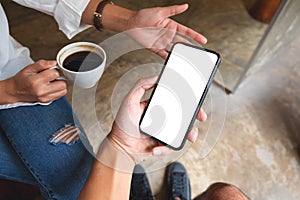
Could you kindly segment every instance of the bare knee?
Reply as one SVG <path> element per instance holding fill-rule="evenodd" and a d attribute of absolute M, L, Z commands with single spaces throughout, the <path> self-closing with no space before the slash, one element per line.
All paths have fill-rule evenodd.
<path fill-rule="evenodd" d="M 234 186 L 230 184 L 219 182 L 217 182 L 208 187 L 206 191 L 196 198 L 194 199 L 197 200 L 249 200 L 246 196 L 241 190 Z"/>

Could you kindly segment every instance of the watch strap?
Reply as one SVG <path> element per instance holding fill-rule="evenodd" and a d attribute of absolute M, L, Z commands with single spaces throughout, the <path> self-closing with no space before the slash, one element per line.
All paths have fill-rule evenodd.
<path fill-rule="evenodd" d="M 102 19 L 103 15 L 102 14 L 104 7 L 108 4 L 113 4 L 113 2 L 109 0 L 104 0 L 100 2 L 99 3 L 95 12 L 94 13 L 94 25 L 97 30 L 101 31 L 103 28 Z"/>

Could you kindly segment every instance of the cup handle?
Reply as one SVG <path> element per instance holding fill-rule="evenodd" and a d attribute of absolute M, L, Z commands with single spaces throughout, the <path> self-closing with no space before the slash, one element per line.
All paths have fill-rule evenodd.
<path fill-rule="evenodd" d="M 67 81 L 66 77 L 62 76 L 59 76 L 59 77 L 54 80 L 56 80 L 61 81 L 59 80 Z M 58 69 L 60 72 L 60 67 L 56 65 L 57 66 L 54 66 L 48 69 Z"/>

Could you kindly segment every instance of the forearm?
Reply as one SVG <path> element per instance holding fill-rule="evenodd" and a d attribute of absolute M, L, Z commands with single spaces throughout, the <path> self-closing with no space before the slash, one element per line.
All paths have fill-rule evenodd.
<path fill-rule="evenodd" d="M 108 4 L 104 7 L 102 14 L 102 23 L 104 28 L 110 30 L 119 32 L 127 30 L 128 24 L 130 20 L 135 14 L 136 12 L 116 5 Z M 98 5 L 101 0 L 91 0 L 84 11 L 82 15 L 81 22 L 82 24 L 86 24 L 93 25 L 94 16 L 94 12 L 96 11 Z"/>
<path fill-rule="evenodd" d="M 114 169 L 103 164 L 97 160 L 95 160 L 91 171 L 90 176 L 80 195 L 79 200 L 88 200 L 92 199 L 95 200 L 99 199 L 100 200 L 105 199 L 112 200 L 117 199 L 115 200 L 122 199 L 129 199 L 130 186 L 132 174 L 127 172 L 123 172 L 115 170 Z"/>
<path fill-rule="evenodd" d="M 97 160 L 95 160 L 93 165 L 88 179 L 80 195 L 79 200 L 100 199 L 98 200 L 107 199 L 128 199 L 129 197 L 131 179 L 134 166 L 134 163 L 126 153 L 112 144 L 109 140 L 105 139 L 100 148 L 98 153 Z"/>

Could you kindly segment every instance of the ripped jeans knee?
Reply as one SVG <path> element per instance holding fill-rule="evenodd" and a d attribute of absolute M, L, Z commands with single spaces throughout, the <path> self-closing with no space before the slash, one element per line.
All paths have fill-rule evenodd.
<path fill-rule="evenodd" d="M 68 124 L 69 125 L 66 125 L 53 134 L 49 141 L 51 144 L 56 145 L 61 144 L 65 144 L 69 145 L 73 144 L 77 141 L 79 140 L 79 136 L 80 132 L 79 128 L 76 127 L 76 126 Z"/>

